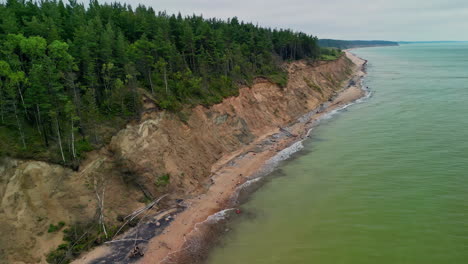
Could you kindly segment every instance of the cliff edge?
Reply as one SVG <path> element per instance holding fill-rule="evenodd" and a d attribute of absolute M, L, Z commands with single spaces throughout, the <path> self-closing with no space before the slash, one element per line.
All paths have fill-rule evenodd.
<path fill-rule="evenodd" d="M 201 106 L 175 113 L 163 111 L 151 111 L 154 107 L 151 98 L 145 98 L 146 109 L 139 122 L 130 123 L 114 137 L 108 146 L 90 153 L 77 171 L 44 162 L 9 159 L 3 159 L 0 164 L 0 196 L 1 200 L 0 219 L 0 255 L 1 263 L 46 263 L 47 253 L 61 245 L 68 255 L 79 254 L 80 249 L 69 249 L 77 245 L 62 242 L 65 236 L 66 240 L 79 231 L 92 243 L 83 245 L 81 251 L 111 238 L 126 220 L 126 216 L 164 194 L 170 195 L 150 209 L 155 213 L 168 208 L 176 208 L 182 199 L 189 199 L 204 194 L 214 186 L 212 177 L 231 160 L 269 135 L 332 98 L 360 68 L 345 55 L 334 61 L 308 63 L 303 60 L 286 65 L 289 79 L 285 88 L 258 77 L 251 87 L 241 87 L 238 96 L 227 98 L 221 103 L 208 108 Z M 220 207 L 206 209 L 208 214 Z M 99 233 L 96 237 L 88 237 L 95 231 Z M 81 262 L 87 262 L 94 258 L 90 257 Z"/>

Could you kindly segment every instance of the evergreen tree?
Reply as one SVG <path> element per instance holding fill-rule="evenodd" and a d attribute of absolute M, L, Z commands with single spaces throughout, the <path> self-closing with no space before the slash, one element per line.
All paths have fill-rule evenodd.
<path fill-rule="evenodd" d="M 224 21 L 217 19 L 205 19 L 200 16 L 169 15 L 164 12 L 155 13 L 153 9 L 140 5 L 135 9 L 128 5 L 119 3 L 101 4 L 96 0 L 92 0 L 87 6 L 75 0 L 64 2 L 60 0 L 29 1 L 9 0 L 0 4 L 0 137 L 15 142 L 9 152 L 16 156 L 47 159 L 67 164 L 78 164 L 84 145 L 100 146 L 114 132 L 128 120 L 139 116 L 141 108 L 140 98 L 142 94 L 151 95 L 158 107 L 173 111 L 199 104 L 209 105 L 219 102 L 225 97 L 238 94 L 238 84 L 249 84 L 257 76 L 266 77 L 283 85 L 286 81 L 282 63 L 292 60 L 317 60 L 321 54 L 339 56 L 340 51 L 320 50 L 316 37 L 289 30 L 274 30 L 243 22 L 235 18 Z"/>

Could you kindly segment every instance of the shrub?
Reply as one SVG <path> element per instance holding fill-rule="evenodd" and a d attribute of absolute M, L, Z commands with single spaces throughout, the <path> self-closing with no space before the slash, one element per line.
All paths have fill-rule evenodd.
<path fill-rule="evenodd" d="M 167 174 L 164 174 L 160 176 L 156 179 L 155 185 L 158 187 L 163 187 L 169 184 L 170 178 L 170 174 L 166 173 Z"/>
<path fill-rule="evenodd" d="M 65 222 L 61 221 L 56 225 L 52 224 L 50 224 L 48 229 L 48 233 L 52 233 L 58 231 L 65 226 Z"/>

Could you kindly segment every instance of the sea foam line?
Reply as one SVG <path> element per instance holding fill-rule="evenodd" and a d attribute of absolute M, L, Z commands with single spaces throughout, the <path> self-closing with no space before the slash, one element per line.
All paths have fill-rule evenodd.
<path fill-rule="evenodd" d="M 364 96 L 354 101 L 347 104 L 343 105 L 324 114 L 315 120 L 314 125 L 307 131 L 306 136 L 302 139 L 294 143 L 288 147 L 282 150 L 265 162 L 261 169 L 251 177 L 251 179 L 245 182 L 237 188 L 231 199 L 235 201 L 239 196 L 239 192 L 249 187 L 253 184 L 258 182 L 265 177 L 269 175 L 279 166 L 281 162 L 287 160 L 294 154 L 298 152 L 304 148 L 303 141 L 307 139 L 311 132 L 321 121 L 330 119 L 342 111 L 353 105 L 365 102 L 371 97 L 373 93 L 368 88 L 364 88 L 362 78 L 360 84 L 361 89 L 365 92 Z M 312 118 L 313 114 L 311 115 L 309 114 L 318 112 L 314 110 L 300 117 L 301 120 L 306 116 Z"/>
<path fill-rule="evenodd" d="M 259 182 L 274 171 L 282 162 L 290 158 L 294 154 L 298 152 L 304 148 L 303 142 L 315 127 L 323 120 L 327 120 L 344 110 L 352 105 L 365 102 L 372 96 L 372 92 L 368 88 L 364 88 L 363 82 L 361 78 L 360 88 L 365 92 L 364 96 L 350 103 L 343 105 L 324 114 L 315 120 L 314 126 L 307 131 L 306 136 L 280 151 L 275 155 L 266 161 L 265 163 L 258 172 L 251 176 L 251 178 L 237 187 L 231 198 L 234 204 L 238 201 L 239 195 L 242 190 L 245 190 L 254 184 Z M 200 225 L 209 224 L 215 224 L 218 222 L 227 218 L 229 213 L 236 209 L 234 208 L 229 208 L 217 212 L 207 217 L 204 221 L 197 223 L 188 235 L 198 231 Z M 304 115 L 297 120 L 300 122 L 304 122 L 303 118 L 309 118 L 309 121 L 317 111 L 316 109 Z M 182 251 L 190 248 L 189 244 L 187 246 L 177 251 L 170 253 L 162 262 L 169 260 L 170 256 Z"/>

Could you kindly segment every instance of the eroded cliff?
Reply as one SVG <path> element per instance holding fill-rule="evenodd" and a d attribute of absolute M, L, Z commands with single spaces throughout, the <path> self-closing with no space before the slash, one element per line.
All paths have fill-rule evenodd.
<path fill-rule="evenodd" d="M 326 101 L 348 80 L 356 66 L 345 55 L 337 60 L 310 64 L 304 61 L 288 64 L 289 80 L 287 86 L 283 88 L 259 77 L 251 87 L 242 87 L 237 97 L 227 98 L 221 103 L 208 108 L 200 106 L 176 114 L 163 111 L 148 111 L 142 114 L 141 121 L 129 124 L 115 136 L 107 147 L 89 154 L 77 172 L 59 166 L 36 161 L 3 160 L 0 166 L 0 196 L 1 200 L 0 219 L 0 258 L 6 263 L 32 263 L 45 262 L 45 254 L 62 243 L 62 231 L 48 232 L 49 227 L 63 221 L 68 226 L 80 223 L 98 222 L 102 219 L 109 230 L 118 225 L 121 217 L 144 205 L 148 201 L 164 193 L 170 193 L 170 199 L 183 198 L 202 193 L 210 186 L 210 175 L 234 154 L 253 141 L 278 128 L 287 124 Z M 152 109 L 151 100 L 147 97 L 146 104 L 148 109 Z"/>

